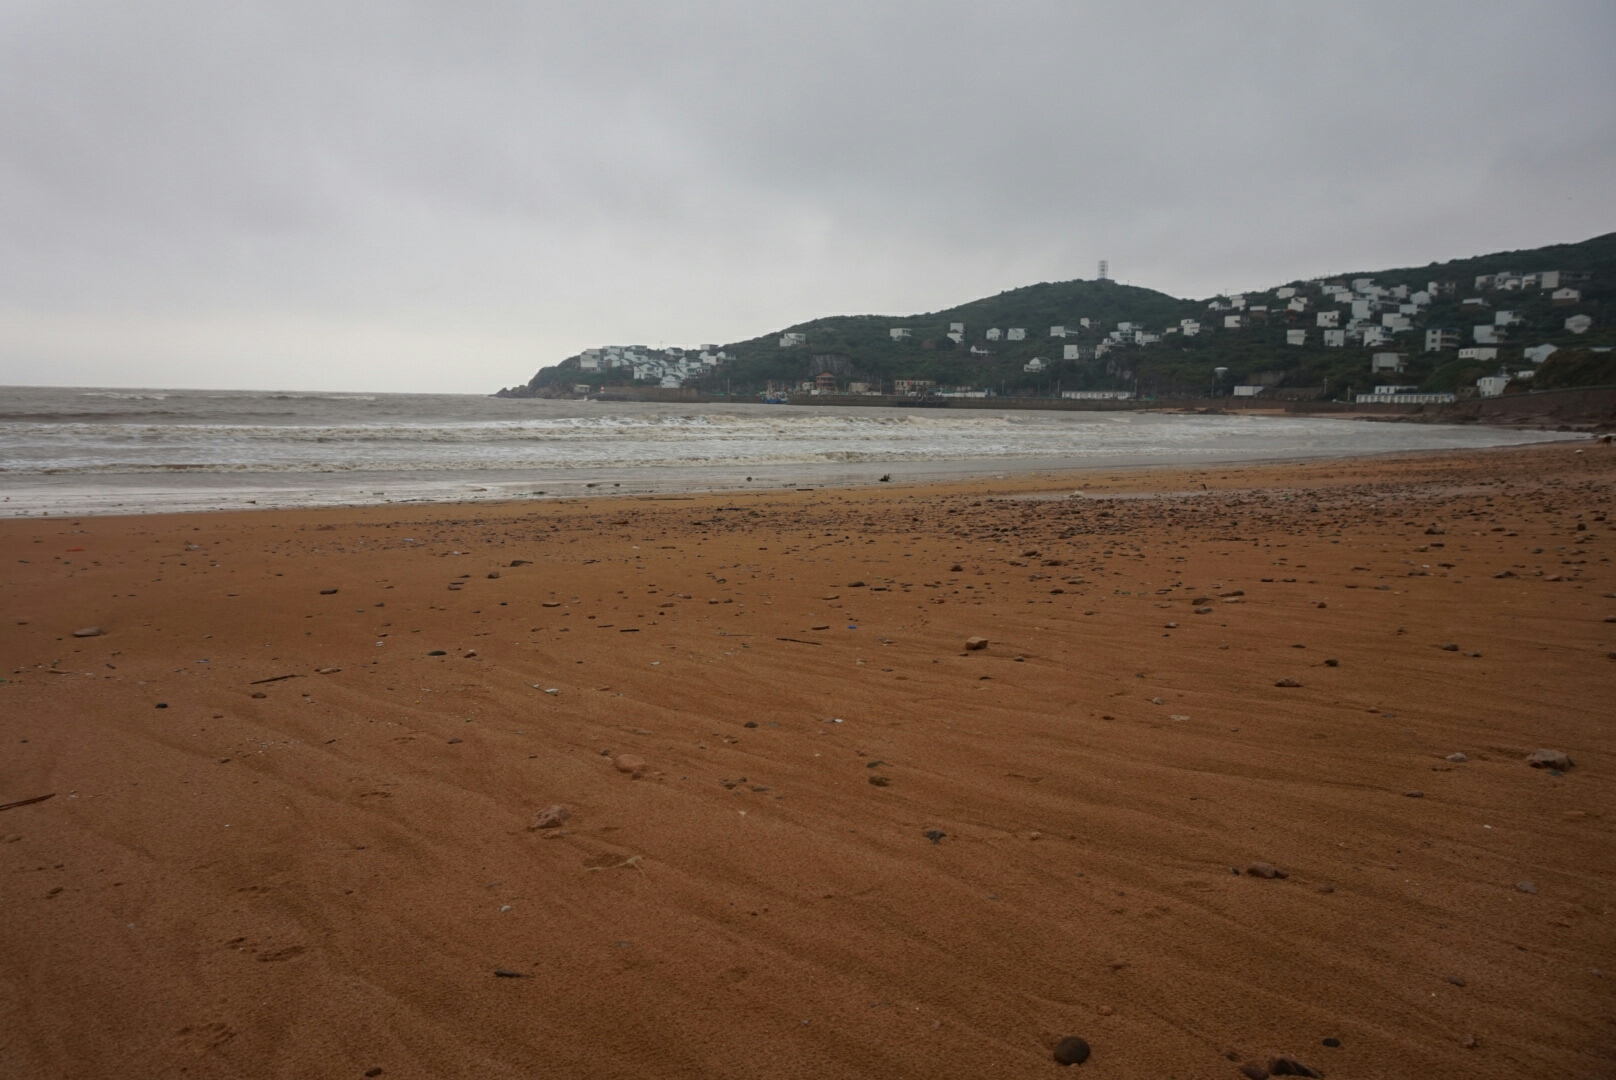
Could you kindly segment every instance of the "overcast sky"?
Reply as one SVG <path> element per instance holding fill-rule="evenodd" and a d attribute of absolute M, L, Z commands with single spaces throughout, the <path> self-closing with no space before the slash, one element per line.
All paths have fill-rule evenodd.
<path fill-rule="evenodd" d="M 490 392 L 593 344 L 731 342 L 824 314 L 934 310 L 1028 283 L 1092 276 L 1103 257 L 1117 279 L 1194 297 L 1342 270 L 1386 267 L 1582 239 L 1616 229 L 1616 6 L 1609 1 L 1231 2 L 749 2 L 435 3 L 0 0 L 0 383 Z"/>

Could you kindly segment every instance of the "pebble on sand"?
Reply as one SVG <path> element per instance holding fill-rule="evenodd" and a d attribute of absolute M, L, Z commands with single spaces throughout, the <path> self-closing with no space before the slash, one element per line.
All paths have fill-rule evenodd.
<path fill-rule="evenodd" d="M 1424 798 L 1424 792 L 1420 790 L 1410 790 L 1403 793 L 1406 798 Z"/>
<path fill-rule="evenodd" d="M 1526 894 L 1534 895 L 1538 893 L 1538 888 L 1530 881 L 1523 880 L 1515 884 L 1516 891 Z"/>
<path fill-rule="evenodd" d="M 339 593 L 337 588 L 320 589 L 320 595 L 333 595 Z"/>
<path fill-rule="evenodd" d="M 1295 1076 L 1322 1079 L 1322 1074 L 1297 1060 L 1288 1056 L 1277 1056 L 1269 1060 L 1268 1071 L 1271 1076 Z"/>
<path fill-rule="evenodd" d="M 1274 685 L 1277 687 L 1288 688 L 1294 688 L 1302 686 L 1301 682 L 1293 678 L 1283 678 L 1276 681 Z"/>
<path fill-rule="evenodd" d="M 91 626 L 78 629 L 72 630 L 72 636 L 76 638 L 84 638 L 100 636 L 104 633 L 100 626 Z"/>
<path fill-rule="evenodd" d="M 1283 879 L 1288 877 L 1288 873 L 1266 862 L 1258 861 L 1249 865 L 1245 871 L 1246 875 L 1267 879 Z"/>
<path fill-rule="evenodd" d="M 616 757 L 614 761 L 615 768 L 620 772 L 626 773 L 637 779 L 644 774 L 647 768 L 647 764 L 644 759 L 636 755 L 624 754 Z"/>
<path fill-rule="evenodd" d="M 1060 1040 L 1056 1045 L 1053 1052 L 1054 1061 L 1064 1066 L 1080 1065 L 1087 1061 L 1091 1053 L 1089 1045 L 1084 1039 L 1074 1036 L 1069 1036 Z"/>
<path fill-rule="evenodd" d="M 532 823 L 528 828 L 536 830 L 559 828 L 570 819 L 571 813 L 564 805 L 555 804 L 541 810 L 536 814 Z"/>
<path fill-rule="evenodd" d="M 985 649 L 989 643 L 988 638 L 977 636 L 971 636 L 966 639 L 965 645 L 966 649 L 972 651 Z"/>
<path fill-rule="evenodd" d="M 1564 772 L 1571 768 L 1574 763 L 1564 752 L 1548 749 L 1538 749 L 1526 757 L 1526 763 L 1533 768 L 1545 768 Z"/>
<path fill-rule="evenodd" d="M 1268 1080 L 1270 1075 L 1267 1069 L 1260 1065 L 1252 1064 L 1247 1063 L 1237 1067 L 1241 1075 L 1251 1080 Z"/>
<path fill-rule="evenodd" d="M 1469 761 L 1468 756 L 1461 752 L 1456 752 L 1446 756 L 1446 760 L 1453 763 L 1465 763 Z"/>

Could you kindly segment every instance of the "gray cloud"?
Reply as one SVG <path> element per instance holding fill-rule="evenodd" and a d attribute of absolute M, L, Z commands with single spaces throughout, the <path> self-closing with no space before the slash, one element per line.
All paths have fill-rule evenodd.
<path fill-rule="evenodd" d="M 1029 282 L 1091 275 L 1099 257 L 1130 281 L 1193 296 L 1337 270 L 1402 264 L 1582 238 L 1616 227 L 1616 13 L 1608 3 L 1031 3 L 177 4 L 56 2 L 0 6 L 0 382 L 486 390 L 592 343 L 734 340 L 825 313 L 932 309 Z"/>

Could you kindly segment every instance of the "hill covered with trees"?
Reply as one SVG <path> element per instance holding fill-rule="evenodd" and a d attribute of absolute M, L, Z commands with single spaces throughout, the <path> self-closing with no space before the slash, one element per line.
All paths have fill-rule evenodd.
<path fill-rule="evenodd" d="M 1468 391 L 1480 376 L 1535 367 L 1526 350 L 1545 345 L 1587 352 L 1593 359 L 1554 372 L 1553 382 L 1607 369 L 1599 351 L 1616 343 L 1616 232 L 1586 241 L 1403 268 L 1350 272 L 1239 295 L 1193 300 L 1103 279 L 1039 283 L 941 310 L 906 316 L 833 316 L 787 326 L 766 335 L 705 350 L 655 350 L 632 346 L 583 353 L 542 369 L 525 385 L 500 392 L 512 396 L 569 396 L 585 384 L 592 390 L 670 385 L 748 398 L 765 391 L 800 391 L 816 380 L 838 392 L 892 392 L 898 380 L 928 381 L 941 388 L 988 390 L 1003 396 L 1045 396 L 1073 390 L 1134 390 L 1142 397 L 1198 396 L 1240 385 L 1263 385 L 1265 395 L 1336 398 L 1386 382 L 1432 391 Z M 1370 372 L 1376 353 L 1401 353 L 1401 372 Z M 1442 349 L 1427 351 L 1427 330 L 1449 330 Z M 1478 342 L 1477 326 L 1494 326 L 1497 344 Z M 1587 319 L 1580 333 L 1567 326 L 1578 315 Z M 1461 359 L 1461 348 L 1484 351 Z"/>

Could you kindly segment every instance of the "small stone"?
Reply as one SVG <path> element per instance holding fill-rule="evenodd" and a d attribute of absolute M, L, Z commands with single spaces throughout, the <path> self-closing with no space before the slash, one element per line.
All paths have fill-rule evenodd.
<path fill-rule="evenodd" d="M 339 590 L 335 588 L 320 589 L 320 595 L 333 595 L 337 594 Z"/>
<path fill-rule="evenodd" d="M 1322 1040 L 1322 1046 L 1333 1048 L 1339 1048 L 1341 1045 L 1341 1041 L 1337 1038 L 1331 1037 L 1327 1037 Z"/>
<path fill-rule="evenodd" d="M 1267 879 L 1282 879 L 1288 877 L 1288 873 L 1266 862 L 1259 861 L 1249 865 L 1245 871 L 1246 875 Z"/>
<path fill-rule="evenodd" d="M 1457 987 L 1464 987 L 1468 984 L 1463 977 L 1456 975 L 1450 975 L 1445 978 L 1447 982 Z"/>
<path fill-rule="evenodd" d="M 85 638 L 99 636 L 103 634 L 102 628 L 98 626 L 91 626 L 78 629 L 72 630 L 72 636 L 78 638 Z"/>
<path fill-rule="evenodd" d="M 374 1067 L 365 1071 L 364 1076 L 368 1078 L 373 1078 L 382 1075 L 384 1071 L 381 1067 Z"/>
<path fill-rule="evenodd" d="M 1308 1066 L 1288 1056 L 1277 1056 L 1269 1060 L 1268 1067 L 1269 1073 L 1274 1076 L 1295 1076 L 1322 1079 L 1322 1074 Z"/>
<path fill-rule="evenodd" d="M 1472 1034 L 1466 1034 L 1459 1039 L 1460 1045 L 1468 1049 L 1477 1049 L 1480 1045 L 1480 1040 Z"/>
<path fill-rule="evenodd" d="M 500 578 L 500 573 L 497 571 L 490 571 L 486 576 L 487 579 L 496 579 Z"/>
<path fill-rule="evenodd" d="M 1081 1038 L 1074 1036 L 1069 1036 L 1060 1040 L 1054 1048 L 1053 1056 L 1055 1061 L 1064 1066 L 1079 1065 L 1087 1061 L 1091 1053 L 1089 1044 Z"/>
<path fill-rule="evenodd" d="M 1274 684 L 1276 687 L 1291 688 L 1301 687 L 1302 685 L 1297 679 L 1287 677 L 1279 680 Z"/>
<path fill-rule="evenodd" d="M 432 650 L 427 653 L 428 657 L 443 656 L 447 655 L 446 650 Z"/>
<path fill-rule="evenodd" d="M 1451 643 L 1445 643 L 1439 646 L 1442 651 L 1457 652 L 1459 648 L 1457 644 L 1449 642 Z"/>
<path fill-rule="evenodd" d="M 965 644 L 966 649 L 972 651 L 982 650 L 986 648 L 989 643 L 988 638 L 977 636 L 967 637 Z"/>
<path fill-rule="evenodd" d="M 1164 699 L 1160 697 L 1154 697 L 1150 699 L 1152 704 L 1157 705 L 1161 705 L 1165 704 Z"/>
<path fill-rule="evenodd" d="M 1323 894 L 1332 894 L 1335 890 L 1333 886 L 1329 885 L 1322 885 L 1317 887 L 1316 892 Z"/>
<path fill-rule="evenodd" d="M 743 726 L 746 728 L 756 728 L 760 725 L 755 721 L 746 721 Z"/>
<path fill-rule="evenodd" d="M 1454 763 L 1465 763 L 1470 760 L 1463 752 L 1456 752 L 1447 756 L 1445 760 Z"/>
<path fill-rule="evenodd" d="M 540 830 L 558 828 L 565 824 L 571 817 L 571 813 L 564 805 L 555 804 L 538 811 L 529 827 L 533 830 Z"/>
<path fill-rule="evenodd" d="M 1210 614 L 1213 609 L 1209 606 L 1201 606 L 1193 609 L 1193 614 L 1200 615 Z"/>
<path fill-rule="evenodd" d="M 453 737 L 447 740 L 447 744 L 458 744 L 463 742 L 463 739 L 459 737 Z"/>
<path fill-rule="evenodd" d="M 886 787 L 890 785 L 891 781 L 889 777 L 878 775 L 872 775 L 868 777 L 868 783 L 873 786 L 882 787 Z"/>
<path fill-rule="evenodd" d="M 1106 1016 L 1114 1015 L 1114 1008 L 1108 1005 L 1101 1005 L 1097 1007 L 1097 1015 Z"/>
<path fill-rule="evenodd" d="M 935 845 L 940 844 L 940 841 L 948 835 L 944 831 L 936 829 L 929 829 L 922 834 Z"/>
<path fill-rule="evenodd" d="M 1424 792 L 1419 790 L 1410 790 L 1403 793 L 1405 797 L 1412 798 L 1424 798 Z"/>
<path fill-rule="evenodd" d="M 268 696 L 266 692 L 260 691 L 256 691 L 251 694 L 251 697 L 255 699 L 264 699 Z"/>
<path fill-rule="evenodd" d="M 1250 1080 L 1268 1080 L 1270 1075 L 1268 1071 L 1260 1065 L 1247 1063 L 1238 1066 L 1238 1070 L 1242 1076 L 1246 1077 Z"/>
<path fill-rule="evenodd" d="M 1339 666 L 1339 660 L 1335 658 L 1327 658 L 1324 662 L 1325 665 L 1333 668 Z"/>
<path fill-rule="evenodd" d="M 1529 881 L 1521 881 L 1516 883 L 1515 887 L 1517 891 L 1526 894 L 1534 895 L 1538 893 L 1538 889 L 1535 884 Z"/>
<path fill-rule="evenodd" d="M 155 708 L 160 709 L 166 709 L 169 707 L 167 703 L 163 702 L 155 703 Z"/>
<path fill-rule="evenodd" d="M 1547 749 L 1538 749 L 1526 757 L 1526 763 L 1533 768 L 1545 768 L 1563 772 L 1570 769 L 1574 763 L 1566 754 L 1560 751 Z"/>
<path fill-rule="evenodd" d="M 614 761 L 615 768 L 620 772 L 629 774 L 636 779 L 643 775 L 647 768 L 647 764 L 644 759 L 636 755 L 624 754 L 616 757 Z"/>

